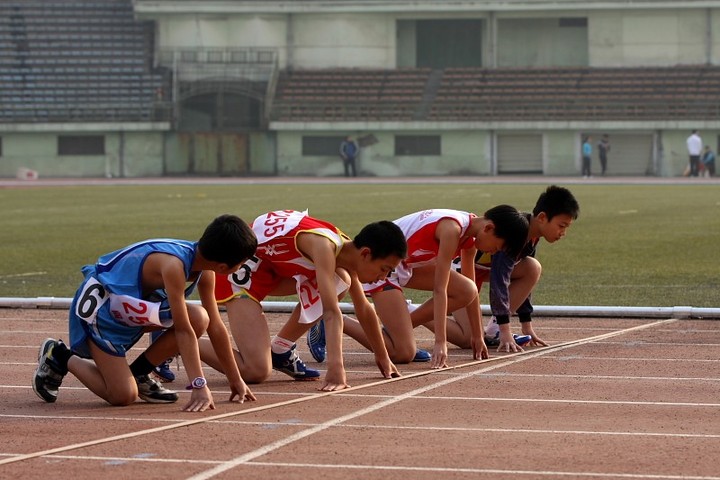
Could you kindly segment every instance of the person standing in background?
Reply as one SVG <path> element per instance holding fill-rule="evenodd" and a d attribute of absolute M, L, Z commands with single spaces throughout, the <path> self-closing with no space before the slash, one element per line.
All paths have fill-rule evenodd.
<path fill-rule="evenodd" d="M 340 155 L 343 161 L 344 171 L 346 177 L 357 177 L 356 164 L 356 159 L 359 153 L 359 146 L 352 136 L 347 136 L 340 146 Z"/>
<path fill-rule="evenodd" d="M 716 158 L 715 154 L 712 150 L 709 145 L 706 145 L 703 151 L 702 158 L 702 164 L 704 165 L 705 169 L 708 173 L 708 177 L 715 177 L 715 158 Z"/>
<path fill-rule="evenodd" d="M 689 176 L 697 177 L 699 173 L 699 165 L 700 157 L 703 147 L 702 138 L 698 135 L 697 130 L 692 130 L 691 134 L 686 141 L 689 158 Z"/>
<path fill-rule="evenodd" d="M 589 178 L 592 176 L 591 171 L 592 143 L 591 145 L 592 137 L 588 136 L 583 139 L 582 146 L 582 172 L 583 178 Z"/>
<path fill-rule="evenodd" d="M 606 173 L 607 167 L 607 155 L 610 150 L 609 135 L 605 133 L 598 144 L 598 150 L 599 158 L 601 166 L 601 174 L 603 177 Z"/>

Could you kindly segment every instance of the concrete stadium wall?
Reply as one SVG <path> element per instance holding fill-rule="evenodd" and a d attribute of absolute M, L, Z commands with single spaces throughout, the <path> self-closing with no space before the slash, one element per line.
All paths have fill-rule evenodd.
<path fill-rule="evenodd" d="M 286 15 L 243 15 L 231 15 L 220 17 L 216 16 L 205 18 L 201 16 L 189 15 L 165 17 L 157 20 L 158 45 L 162 48 L 244 48 L 258 47 L 277 49 L 279 57 L 280 65 L 286 65 L 288 45 L 287 19 Z"/>
<path fill-rule="evenodd" d="M 162 132 L 92 132 L 91 135 L 105 135 L 105 155 L 58 155 L 58 136 L 62 134 L 69 135 L 79 134 L 71 131 L 61 132 L 14 132 L 2 133 L 3 150 L 0 159 L 0 177 L 15 177 L 18 169 L 25 168 L 37 171 L 40 177 L 114 177 L 125 176 L 132 177 L 155 176 L 161 175 L 163 162 Z"/>
<path fill-rule="evenodd" d="M 692 131 L 689 130 L 664 131 L 661 138 L 662 154 L 661 172 L 662 176 L 678 176 L 682 174 L 688 164 L 689 159 L 686 144 L 686 140 Z M 704 144 L 710 146 L 717 156 L 720 145 L 720 130 L 698 130 L 698 133 L 702 139 Z"/>
<path fill-rule="evenodd" d="M 719 13 L 717 9 L 661 10 L 644 10 L 631 11 L 596 11 L 589 16 L 589 49 L 590 65 L 598 67 L 629 66 L 662 66 L 688 64 L 703 64 L 710 61 L 717 62 L 719 41 L 718 34 L 712 35 L 710 30 L 720 31 Z"/>
<path fill-rule="evenodd" d="M 588 66 L 588 27 L 559 27 L 557 15 L 551 18 L 498 18 L 497 53 L 497 66 L 501 67 L 544 66 Z"/>

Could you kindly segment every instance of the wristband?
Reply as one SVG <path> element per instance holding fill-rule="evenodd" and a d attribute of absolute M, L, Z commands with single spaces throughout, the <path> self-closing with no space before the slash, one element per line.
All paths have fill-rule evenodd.
<path fill-rule="evenodd" d="M 520 323 L 528 323 L 532 321 L 531 314 L 527 313 L 523 313 L 525 314 L 518 314 L 519 319 Z"/>

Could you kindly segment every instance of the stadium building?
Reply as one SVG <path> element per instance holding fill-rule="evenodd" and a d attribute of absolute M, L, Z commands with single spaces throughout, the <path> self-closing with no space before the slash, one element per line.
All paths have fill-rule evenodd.
<path fill-rule="evenodd" d="M 95 177 L 302 175 L 342 175 L 338 144 L 349 134 L 361 140 L 361 174 L 378 176 L 539 174 L 577 176 L 581 170 L 581 142 L 586 135 L 593 138 L 593 171 L 598 173 L 597 144 L 602 134 L 610 134 L 609 175 L 680 176 L 687 163 L 686 138 L 694 128 L 716 152 L 720 130 L 720 1 L 606 0 L 474 0 L 452 1 L 299 0 L 281 1 L 207 0 L 1 0 L 0 5 L 0 176 Z"/>

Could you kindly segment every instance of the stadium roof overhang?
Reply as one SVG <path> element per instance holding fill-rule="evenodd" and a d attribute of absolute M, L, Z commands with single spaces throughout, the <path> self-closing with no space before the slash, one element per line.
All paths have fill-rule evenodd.
<path fill-rule="evenodd" d="M 519 11 L 542 11 L 642 9 L 666 9 L 715 8 L 720 7 L 720 1 L 706 0 L 667 1 L 659 0 L 484 0 L 448 0 L 444 1 L 430 0 L 400 0 L 392 1 L 370 0 L 306 0 L 284 1 L 205 0 L 201 2 L 194 0 L 134 0 L 134 7 L 137 15 L 151 17 L 158 15 L 185 14 L 285 14 L 308 13 L 451 13 Z"/>

